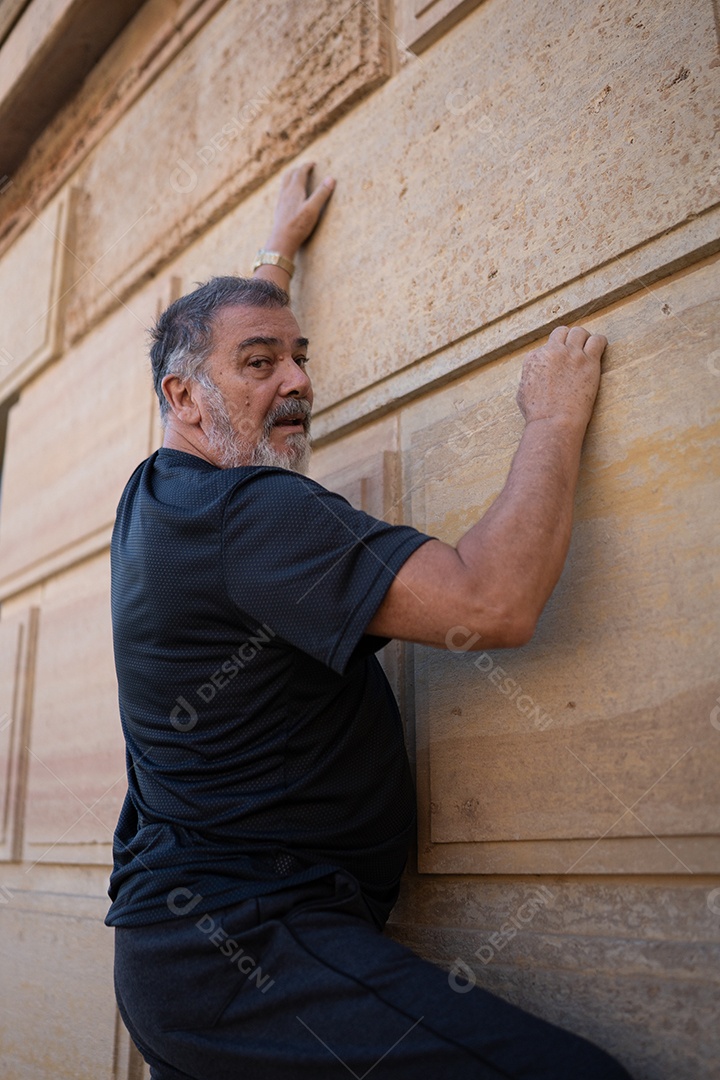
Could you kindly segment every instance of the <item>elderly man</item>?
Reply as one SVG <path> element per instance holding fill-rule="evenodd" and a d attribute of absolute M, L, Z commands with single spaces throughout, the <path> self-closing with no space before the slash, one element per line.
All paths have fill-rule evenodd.
<path fill-rule="evenodd" d="M 596 395 L 605 340 L 580 328 L 558 328 L 525 362 L 518 400 L 527 424 L 506 485 L 491 508 L 454 548 L 408 527 L 376 521 L 303 475 L 309 456 L 312 388 L 308 372 L 308 344 L 287 302 L 293 255 L 313 230 L 334 183 L 328 180 L 308 197 L 309 165 L 285 176 L 272 233 L 252 279 L 217 278 L 174 303 L 159 319 L 150 356 L 165 429 L 164 446 L 136 469 L 121 498 L 112 545 L 114 643 L 130 787 L 117 829 L 108 923 L 116 927 L 116 990 L 121 1013 L 155 1080 L 329 1080 L 346 1075 L 409 1078 L 522 1078 L 618 1080 L 628 1075 L 599 1049 L 476 988 L 454 994 L 445 973 L 383 935 L 382 928 L 395 901 L 414 827 L 414 793 L 397 707 L 374 653 L 391 637 L 448 648 L 457 633 L 477 649 L 525 644 L 562 570 L 567 551 L 581 447 Z"/>

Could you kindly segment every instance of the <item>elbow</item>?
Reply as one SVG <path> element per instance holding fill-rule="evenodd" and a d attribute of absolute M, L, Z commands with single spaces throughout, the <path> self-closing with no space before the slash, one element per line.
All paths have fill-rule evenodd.
<path fill-rule="evenodd" d="M 493 640 L 491 645 L 484 647 L 501 648 L 517 648 L 527 645 L 533 637 L 537 623 L 536 619 L 524 616 L 518 613 L 510 613 L 506 618 L 498 622 L 491 633 Z"/>
<path fill-rule="evenodd" d="M 516 619 L 508 630 L 507 639 L 506 643 L 499 647 L 514 648 L 518 648 L 527 645 L 531 640 L 534 635 L 537 624 L 537 620 L 533 618 L 527 618 L 523 619 Z"/>
<path fill-rule="evenodd" d="M 491 648 L 519 648 L 528 644 L 534 635 L 539 616 L 520 604 L 489 608 L 485 606 L 469 624 L 477 626 L 479 632 L 475 642 L 472 646 L 473 651 Z"/>

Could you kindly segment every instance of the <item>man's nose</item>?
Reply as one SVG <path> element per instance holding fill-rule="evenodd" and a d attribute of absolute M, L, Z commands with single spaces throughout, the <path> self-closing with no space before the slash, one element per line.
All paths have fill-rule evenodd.
<path fill-rule="evenodd" d="M 303 397 L 307 397 L 311 390 L 311 382 L 306 370 L 294 360 L 290 360 L 287 366 L 283 372 L 283 378 L 280 390 L 282 394 Z"/>

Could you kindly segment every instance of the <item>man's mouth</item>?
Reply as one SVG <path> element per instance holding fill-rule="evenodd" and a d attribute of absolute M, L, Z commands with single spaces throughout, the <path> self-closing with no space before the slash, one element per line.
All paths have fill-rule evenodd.
<path fill-rule="evenodd" d="M 305 430 L 305 418 L 301 415 L 285 417 L 276 420 L 274 426 L 280 426 L 289 427 L 295 429 L 301 429 Z"/>

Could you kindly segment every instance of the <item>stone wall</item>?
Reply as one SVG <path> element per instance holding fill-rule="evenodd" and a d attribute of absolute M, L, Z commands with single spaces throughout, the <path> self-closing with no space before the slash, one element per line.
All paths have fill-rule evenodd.
<path fill-rule="evenodd" d="M 127 476 L 161 438 L 146 358 L 146 328 L 166 303 L 214 273 L 246 273 L 268 227 L 283 167 L 297 156 L 338 177 L 337 191 L 293 281 L 294 305 L 310 341 L 316 400 L 314 476 L 379 517 L 408 522 L 454 543 L 500 491 L 522 428 L 514 399 L 524 349 L 559 324 L 577 320 L 609 337 L 601 391 L 584 452 L 573 543 L 565 571 L 532 642 L 523 649 L 482 654 L 390 646 L 384 662 L 400 697 L 418 782 L 419 846 L 391 923 L 390 933 L 445 967 L 458 993 L 467 978 L 599 1042 L 618 1055 L 639 1080 L 689 1080 L 720 1075 L 715 1005 L 720 944 L 720 850 L 717 782 L 720 686 L 717 667 L 718 419 L 720 415 L 718 53 L 713 0 L 539 0 L 332 3 L 234 0 L 146 0 L 0 186 L 0 419 L 7 424 L 0 509 L 0 911 L 4 940 L 0 985 L 3 1074 L 14 1080 L 136 1080 L 143 1070 L 116 1015 L 111 982 L 111 933 L 102 927 L 112 831 L 124 792 L 124 763 L 110 645 L 108 544 L 115 507 Z M 40 89 L 17 62 L 18 40 L 53 39 L 37 0 L 8 29 L 0 20 L 0 58 L 14 56 L 16 82 L 0 90 L 29 106 Z"/>

